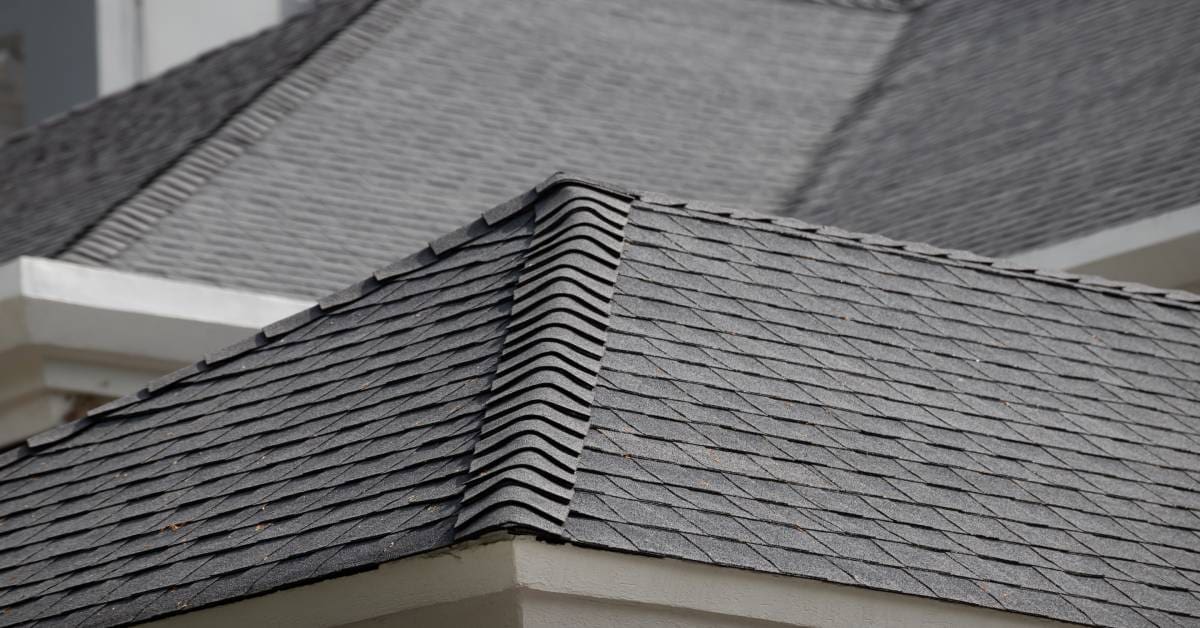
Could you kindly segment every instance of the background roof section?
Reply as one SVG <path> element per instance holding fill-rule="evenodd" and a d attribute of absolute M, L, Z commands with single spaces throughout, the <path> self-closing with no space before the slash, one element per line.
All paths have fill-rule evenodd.
<path fill-rule="evenodd" d="M 286 73 L 363 8 L 366 0 L 320 3 L 317 10 L 300 15 L 257 36 L 217 50 L 157 78 L 87 105 L 0 140 L 0 244 L 0 261 L 22 255 L 53 256 L 106 215 L 109 210 L 130 197 L 274 81 Z"/>
<path fill-rule="evenodd" d="M 939 0 L 914 13 L 878 80 L 859 102 L 855 112 L 832 137 L 793 206 L 792 213 L 805 220 L 994 255 L 1008 255 L 1200 203 L 1200 111 L 1194 105 L 1200 92 L 1200 38 L 1200 5 L 1195 2 L 1098 0 L 1021 0 L 1014 2 Z"/>
<path fill-rule="evenodd" d="M 870 79 L 906 17 L 904 2 L 813 3 L 785 0 L 517 1 L 498 4 L 475 0 L 378 0 L 351 27 L 228 123 L 239 133 L 216 133 L 184 159 L 153 184 L 104 169 L 105 156 L 93 160 L 96 181 L 120 178 L 122 194 L 90 206 L 125 204 L 71 247 L 64 259 L 171 277 L 301 296 L 318 296 L 468 220 L 499 198 L 533 184 L 548 171 L 577 168 L 641 186 L 769 210 L 782 208 L 823 138 Z M 205 81 L 158 87 L 175 99 L 188 99 Z M 24 205 L 49 214 L 57 198 L 44 189 Z M 273 102 L 280 93 L 292 98 L 285 107 Z M 20 252 L 20 234 L 5 252 Z M 291 82 L 306 92 L 297 99 Z"/>
<path fill-rule="evenodd" d="M 6 526 L 0 532 L 0 570 L 12 579 L 0 594 L 0 626 L 45 621 L 58 625 L 122 625 L 359 569 L 452 543 L 459 500 L 506 330 L 516 277 L 529 239 L 531 221 L 524 214 L 453 251 L 410 266 L 411 273 L 382 285 L 369 280 L 331 302 L 271 326 L 247 342 L 219 352 L 86 419 L 31 439 L 33 450 L 11 451 L 0 461 L 1 511 Z"/>

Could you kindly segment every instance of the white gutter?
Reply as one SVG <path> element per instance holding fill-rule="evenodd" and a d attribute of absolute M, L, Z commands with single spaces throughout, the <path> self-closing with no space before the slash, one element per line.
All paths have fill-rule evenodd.
<path fill-rule="evenodd" d="M 1013 261 L 1030 266 L 1099 275 L 1115 280 L 1132 281 L 1170 288 L 1192 285 L 1200 280 L 1200 205 L 1194 205 L 1157 216 L 1110 228 L 1085 236 L 1011 256 Z"/>

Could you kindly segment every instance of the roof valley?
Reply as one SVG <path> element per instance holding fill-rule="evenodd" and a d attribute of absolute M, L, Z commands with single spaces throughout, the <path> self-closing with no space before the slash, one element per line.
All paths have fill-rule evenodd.
<path fill-rule="evenodd" d="M 625 240 L 624 232 L 630 210 L 628 199 L 587 186 L 552 179 L 540 192 L 534 206 L 536 221 L 530 247 L 519 278 L 501 357 L 492 385 L 455 528 L 458 541 L 495 529 L 526 528 L 561 538 L 574 492 L 579 460 L 589 428 L 593 395 L 605 346 L 615 282 Z"/>

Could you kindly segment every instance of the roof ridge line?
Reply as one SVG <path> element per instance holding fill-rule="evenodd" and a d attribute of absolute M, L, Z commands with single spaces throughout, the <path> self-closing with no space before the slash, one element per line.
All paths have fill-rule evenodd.
<path fill-rule="evenodd" d="M 245 104 L 227 116 L 214 130 L 180 153 L 129 196 L 108 208 L 103 216 L 70 242 L 56 256 L 62 259 L 82 263 L 105 263 L 150 232 L 154 226 L 271 131 L 280 122 L 317 92 L 327 81 L 368 50 L 380 35 L 391 29 L 417 0 L 371 0 L 315 48 L 273 80 Z M 288 19 L 302 18 L 303 13 Z"/>
<path fill-rule="evenodd" d="M 804 234 L 810 239 L 814 235 L 820 236 L 826 241 L 833 241 L 871 250 L 887 250 L 944 264 L 952 262 L 957 266 L 1008 276 L 1018 276 L 1054 285 L 1079 288 L 1125 298 L 1187 309 L 1200 309 L 1200 294 L 1177 289 L 1168 289 L 1138 283 L 1112 280 L 1106 278 L 1040 268 L 1006 259 L 985 256 L 961 250 L 939 247 L 931 244 L 893 239 L 880 235 L 849 231 L 831 226 L 816 225 L 793 217 L 773 215 L 724 207 L 709 203 L 682 199 L 654 192 L 633 192 L 637 199 L 633 204 L 661 208 L 682 208 L 727 219 L 786 229 Z"/>
<path fill-rule="evenodd" d="M 582 186 L 630 200 L 633 195 L 611 185 L 558 172 L 534 188 L 492 208 L 473 221 L 428 243 L 425 248 L 383 268 L 377 270 L 366 278 L 318 300 L 315 305 L 270 324 L 244 339 L 210 353 L 196 362 L 159 377 L 138 390 L 92 409 L 83 417 L 75 421 L 53 427 L 26 438 L 24 444 L 0 453 L 0 468 L 20 458 L 25 452 L 38 450 L 68 439 L 98 421 L 108 418 L 112 413 L 155 395 L 162 390 L 271 342 L 311 322 L 327 312 L 338 309 L 372 293 L 387 283 L 419 270 L 462 247 L 466 246 L 501 222 L 531 207 L 540 196 L 561 186 L 571 185 Z"/>
<path fill-rule="evenodd" d="M 456 542 L 496 530 L 527 530 L 561 539 L 574 493 L 579 462 L 589 429 L 593 396 L 606 344 L 612 302 L 633 195 L 594 182 L 557 175 L 535 190 L 534 229 L 514 293 L 511 314 L 474 450 L 455 526 Z"/>

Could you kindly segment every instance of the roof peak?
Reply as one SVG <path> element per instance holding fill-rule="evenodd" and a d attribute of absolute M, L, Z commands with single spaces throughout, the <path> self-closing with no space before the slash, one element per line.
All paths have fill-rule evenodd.
<path fill-rule="evenodd" d="M 408 276 L 471 243 L 505 221 L 525 211 L 532 211 L 538 223 L 528 253 L 532 264 L 523 270 L 522 277 L 532 283 L 523 293 L 554 284 L 553 289 L 525 297 L 536 307 L 561 298 L 584 299 L 577 290 L 590 289 L 586 296 L 593 311 L 607 311 L 608 303 L 600 302 L 612 297 L 612 286 L 604 287 L 605 277 L 614 278 L 626 219 L 635 194 L 618 186 L 561 172 L 557 172 L 530 190 L 496 206 L 472 222 L 429 243 L 424 249 L 381 269 L 366 278 L 318 300 L 317 304 L 273 323 L 241 341 L 211 353 L 195 363 L 158 378 L 137 391 L 91 410 L 84 418 L 29 437 L 24 446 L 0 455 L 0 467 L 26 452 L 59 443 L 118 410 L 154 396 L 170 386 L 268 344 L 320 318 L 324 314 L 353 303 L 390 282 Z M 589 279 L 588 284 L 576 279 L 575 291 L 557 286 L 572 274 Z M 519 303 L 513 307 L 514 317 L 522 310 Z M 528 343 L 522 337 L 521 348 Z"/>
<path fill-rule="evenodd" d="M 593 395 L 605 347 L 613 294 L 630 210 L 627 199 L 564 179 L 550 179 L 533 204 L 534 229 L 517 284 L 500 360 L 493 381 L 455 528 L 459 540 L 495 529 L 529 528 L 561 538 L 575 488 L 579 459 L 589 427 Z"/>
<path fill-rule="evenodd" d="M 616 270 L 597 272 L 605 259 L 618 264 L 624 228 L 630 209 L 642 208 L 661 211 L 685 210 L 764 229 L 780 229 L 799 237 L 904 255 L 944 265 L 952 265 L 1009 276 L 1019 276 L 1046 283 L 1104 293 L 1108 295 L 1200 310 L 1200 295 L 1037 268 L 966 252 L 810 224 L 801 220 L 721 207 L 709 203 L 689 201 L 658 193 L 637 191 L 607 182 L 559 171 L 528 191 L 494 207 L 470 223 L 429 243 L 425 249 L 379 270 L 366 278 L 319 300 L 316 305 L 271 324 L 250 337 L 215 352 L 196 363 L 152 381 L 145 388 L 92 410 L 85 418 L 30 437 L 26 442 L 27 449 L 37 449 L 62 441 L 113 411 L 150 397 L 166 387 L 264 345 L 370 293 L 385 284 L 416 271 L 476 240 L 500 223 L 524 211 L 533 211 L 539 223 L 529 254 L 534 257 L 539 242 L 556 244 L 547 268 L 524 268 L 521 278 L 536 277 L 540 287 L 544 272 L 556 270 L 557 276 L 568 276 L 568 269 L 584 276 L 592 272 L 585 302 L 606 314 Z M 591 232 L 590 242 L 572 239 L 571 250 L 557 251 L 558 241 L 549 238 L 573 229 Z M 584 299 L 580 292 L 557 292 L 557 286 L 549 292 L 526 298 L 537 303 L 572 297 Z M 19 448 L 0 457 L 0 467 L 23 449 Z M 540 228 L 546 229 L 543 239 L 537 239 Z M 522 305 L 519 298 L 513 313 L 519 312 Z M 462 522 L 466 529 L 474 529 L 467 520 Z"/>

